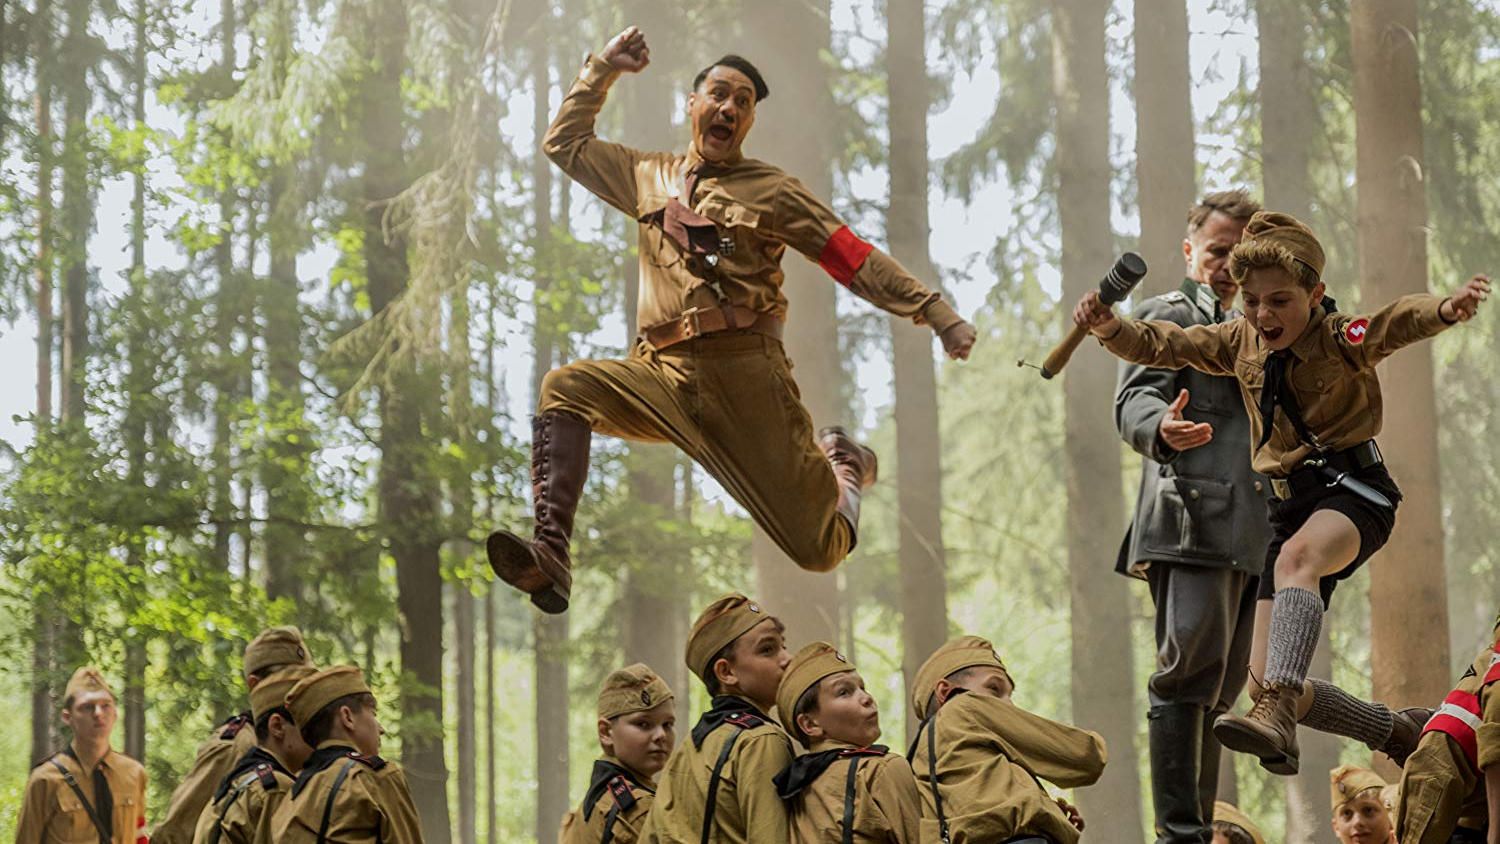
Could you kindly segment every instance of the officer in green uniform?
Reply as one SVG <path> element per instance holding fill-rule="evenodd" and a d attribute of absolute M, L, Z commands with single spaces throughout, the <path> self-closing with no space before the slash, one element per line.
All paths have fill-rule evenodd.
<path fill-rule="evenodd" d="M 564 818 L 560 838 L 563 844 L 635 844 L 653 803 L 656 777 L 664 767 L 675 745 L 674 696 L 667 683 L 646 665 L 638 663 L 611 673 L 605 680 L 598 698 L 598 738 L 604 754 L 594 763 L 587 792 L 581 804 Z"/>
<path fill-rule="evenodd" d="M 256 745 L 253 714 L 247 711 L 234 716 L 217 726 L 200 745 L 190 770 L 173 791 L 165 814 L 150 836 L 153 844 L 191 844 L 203 808 L 210 802 L 219 785 L 238 761 Z M 246 685 L 251 692 L 263 678 L 286 667 L 312 664 L 301 633 L 295 626 L 269 628 L 261 632 L 245 648 L 243 669 Z"/>
<path fill-rule="evenodd" d="M 383 731 L 376 714 L 377 701 L 357 667 L 338 665 L 303 678 L 288 692 L 284 703 L 306 742 L 315 748 L 292 786 L 291 797 L 282 803 L 273 820 L 273 840 L 281 844 L 418 844 L 423 841 L 417 812 L 401 767 L 378 756 Z"/>
<path fill-rule="evenodd" d="M 775 706 L 777 689 L 790 657 L 785 647 L 782 624 L 754 601 L 741 594 L 728 594 L 713 602 L 694 623 L 687 644 L 687 665 L 707 686 L 713 702 L 694 727 L 688 740 L 679 743 L 664 769 L 643 840 L 671 844 L 785 844 L 789 841 L 787 813 L 772 779 L 793 760 L 792 740 L 767 713 Z"/>

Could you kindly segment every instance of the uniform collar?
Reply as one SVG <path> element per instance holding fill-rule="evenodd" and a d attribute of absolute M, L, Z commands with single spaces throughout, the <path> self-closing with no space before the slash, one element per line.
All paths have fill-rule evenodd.
<path fill-rule="evenodd" d="M 1289 348 L 1299 361 L 1304 361 L 1317 349 L 1325 318 L 1327 314 L 1324 304 L 1319 304 L 1314 306 L 1308 323 L 1303 332 Z"/>
<path fill-rule="evenodd" d="M 730 168 L 740 163 L 745 159 L 742 150 L 738 150 L 726 159 L 715 162 L 709 162 L 702 158 L 690 142 L 686 155 L 687 168 L 691 169 L 701 165 L 713 168 Z"/>
<path fill-rule="evenodd" d="M 81 772 L 88 773 L 84 768 L 80 758 L 77 753 L 71 741 L 59 754 L 70 758 Z M 107 748 L 104 754 L 96 763 L 96 767 L 107 770 L 112 768 L 111 762 L 114 752 L 112 748 Z"/>
<path fill-rule="evenodd" d="M 1204 316 L 1215 323 L 1222 322 L 1228 315 L 1211 287 L 1200 283 L 1190 278 L 1185 277 L 1179 290 Z"/>
<path fill-rule="evenodd" d="M 606 755 L 595 761 L 591 774 L 589 787 L 582 803 L 584 820 L 588 820 L 598 802 L 617 779 L 623 779 L 627 789 L 640 789 L 654 794 L 649 778 L 642 777 L 612 755 Z"/>
<path fill-rule="evenodd" d="M 257 745 L 253 747 L 239 760 L 226 777 L 221 780 L 212 800 L 216 804 L 221 800 L 242 774 L 265 765 L 289 778 L 293 778 L 293 774 L 288 770 L 276 756 L 261 746 Z"/>
<path fill-rule="evenodd" d="M 746 698 L 736 695 L 721 695 L 713 698 L 711 708 L 701 716 L 699 721 L 693 729 L 691 735 L 695 748 L 701 748 L 703 742 L 712 731 L 727 722 L 732 722 L 742 729 L 749 729 L 771 721 L 769 716 L 765 715 L 755 704 Z"/>
<path fill-rule="evenodd" d="M 878 744 L 864 749 L 844 742 L 827 740 L 817 743 L 811 752 L 798 757 L 772 779 L 779 796 L 784 800 L 791 799 L 806 790 L 834 764 L 841 759 L 854 758 L 854 764 L 858 765 L 858 757 L 880 757 L 886 755 L 888 748 Z"/>

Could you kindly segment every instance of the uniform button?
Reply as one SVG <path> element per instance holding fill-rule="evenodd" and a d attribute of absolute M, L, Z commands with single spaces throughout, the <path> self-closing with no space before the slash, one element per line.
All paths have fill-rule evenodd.
<path fill-rule="evenodd" d="M 1254 488 L 1256 492 L 1262 492 L 1264 487 L 1262 481 L 1254 481 Z"/>
<path fill-rule="evenodd" d="M 1200 492 L 1196 489 L 1192 489 L 1189 493 L 1190 499 L 1196 500 L 1200 498 Z"/>
<path fill-rule="evenodd" d="M 1324 387 L 1324 380 L 1320 378 L 1320 379 L 1317 380 L 1317 387 L 1320 388 L 1320 389 Z"/>

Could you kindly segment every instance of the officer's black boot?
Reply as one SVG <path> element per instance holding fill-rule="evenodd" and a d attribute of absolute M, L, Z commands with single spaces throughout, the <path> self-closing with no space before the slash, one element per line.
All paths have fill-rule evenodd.
<path fill-rule="evenodd" d="M 856 441 L 841 427 L 831 426 L 818 431 L 818 444 L 826 456 L 836 477 L 839 489 L 837 512 L 846 520 L 851 530 L 851 551 L 857 534 L 862 491 L 876 481 L 878 473 L 878 462 L 875 454 L 872 450 Z"/>
<path fill-rule="evenodd" d="M 1148 714 L 1148 728 L 1153 798 L 1157 844 L 1211 844 L 1210 821 L 1206 822 L 1202 813 L 1199 770 L 1205 713 L 1199 705 L 1178 703 L 1152 707 Z"/>
<path fill-rule="evenodd" d="M 1199 779 L 1199 798 L 1201 814 L 1205 826 L 1211 829 L 1218 790 L 1221 758 L 1223 748 L 1213 734 L 1213 723 L 1216 716 L 1222 713 L 1212 712 L 1204 717 L 1200 750 Z"/>
<path fill-rule="evenodd" d="M 491 567 L 501 579 L 531 596 L 531 602 L 546 613 L 563 613 L 568 607 L 571 583 L 570 541 L 576 511 L 587 474 L 592 431 L 587 421 L 571 413 L 551 411 L 538 414 L 534 419 L 531 468 L 535 517 L 533 537 L 530 541 L 508 531 L 496 531 L 487 538 L 486 549 Z"/>

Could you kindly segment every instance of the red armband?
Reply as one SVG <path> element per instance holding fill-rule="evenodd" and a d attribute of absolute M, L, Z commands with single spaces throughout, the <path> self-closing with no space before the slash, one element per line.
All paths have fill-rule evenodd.
<path fill-rule="evenodd" d="M 829 239 L 819 255 L 818 263 L 834 280 L 847 287 L 874 247 L 869 243 L 862 240 L 846 225 L 837 230 Z"/>

